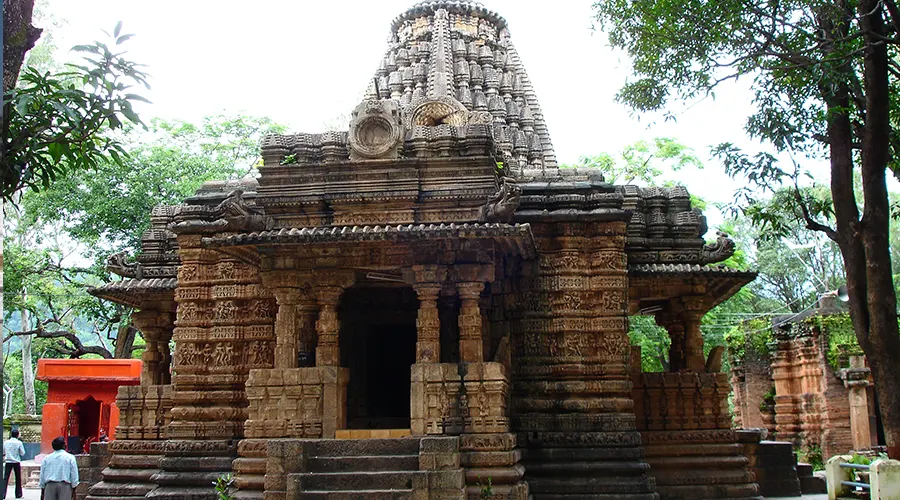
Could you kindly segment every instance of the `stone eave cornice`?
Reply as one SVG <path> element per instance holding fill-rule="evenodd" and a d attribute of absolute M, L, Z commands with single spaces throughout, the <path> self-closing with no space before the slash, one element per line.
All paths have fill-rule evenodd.
<path fill-rule="evenodd" d="M 698 264 L 674 264 L 648 263 L 646 264 L 635 264 L 629 265 L 628 270 L 629 276 L 641 276 L 650 275 L 654 276 L 665 275 L 716 276 L 721 276 L 737 278 L 747 278 L 751 281 L 757 277 L 758 271 L 736 269 L 724 266 L 702 266 Z"/>
<path fill-rule="evenodd" d="M 177 278 L 153 278 L 149 279 L 128 279 L 107 283 L 98 287 L 88 287 L 88 294 L 113 302 L 133 307 L 140 307 L 141 303 L 174 300 L 174 292 L 177 285 Z"/>
<path fill-rule="evenodd" d="M 697 293 L 704 298 L 704 313 L 731 297 L 744 286 L 754 280 L 758 276 L 758 271 L 733 269 L 723 266 L 714 266 L 691 264 L 643 263 L 645 264 L 630 264 L 628 268 L 629 286 L 633 293 L 640 293 L 639 290 L 654 290 L 652 299 L 636 296 L 630 298 L 646 305 L 652 305 L 668 298 L 676 298 Z M 697 292 L 697 285 L 702 292 Z"/>
<path fill-rule="evenodd" d="M 492 238 L 505 237 L 530 239 L 532 235 L 530 225 L 526 224 L 482 223 L 465 224 L 411 224 L 394 226 L 390 225 L 296 228 L 254 232 L 215 237 L 202 238 L 202 245 L 207 248 L 215 248 L 227 246 L 255 244 L 352 242 L 371 241 L 396 241 L 441 238 Z"/>

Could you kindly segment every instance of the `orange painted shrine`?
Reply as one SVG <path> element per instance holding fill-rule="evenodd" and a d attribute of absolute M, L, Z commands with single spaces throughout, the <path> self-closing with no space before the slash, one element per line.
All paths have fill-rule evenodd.
<path fill-rule="evenodd" d="M 74 446 L 81 448 L 86 443 L 97 440 L 102 432 L 112 439 L 119 420 L 119 412 L 115 402 L 119 385 L 139 385 L 142 366 L 141 360 L 119 359 L 38 359 L 37 379 L 48 382 L 47 401 L 42 411 L 41 453 L 51 453 L 51 442 L 56 437 L 65 436 L 69 442 L 70 452 Z M 73 443 L 76 436 L 78 443 Z"/>

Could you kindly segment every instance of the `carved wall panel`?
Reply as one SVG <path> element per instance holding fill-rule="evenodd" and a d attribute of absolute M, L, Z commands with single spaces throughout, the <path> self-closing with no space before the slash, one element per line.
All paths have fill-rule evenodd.
<path fill-rule="evenodd" d="M 348 380 L 348 370 L 344 368 L 328 367 L 308 367 L 306 368 L 251 370 L 246 389 L 249 405 L 245 433 L 248 438 L 313 438 L 334 437 L 335 431 L 346 427 L 346 391 Z"/>
<path fill-rule="evenodd" d="M 417 435 L 450 435 L 480 433 L 501 433 L 509 431 L 508 401 L 509 383 L 505 369 L 500 363 L 488 362 L 484 363 L 468 363 L 462 370 L 458 364 L 416 363 L 412 367 L 411 420 L 412 434 Z"/>

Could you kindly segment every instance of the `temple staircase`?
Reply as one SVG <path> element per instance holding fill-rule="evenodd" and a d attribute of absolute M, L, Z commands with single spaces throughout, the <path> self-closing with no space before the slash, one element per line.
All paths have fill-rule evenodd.
<path fill-rule="evenodd" d="M 332 500 L 398 500 L 413 499 L 415 490 L 425 491 L 428 487 L 426 472 L 419 470 L 419 455 L 420 439 L 410 438 L 389 439 L 351 439 L 314 441 L 308 454 L 306 472 L 288 475 L 288 498 Z M 291 496 L 292 491 L 299 496 Z"/>

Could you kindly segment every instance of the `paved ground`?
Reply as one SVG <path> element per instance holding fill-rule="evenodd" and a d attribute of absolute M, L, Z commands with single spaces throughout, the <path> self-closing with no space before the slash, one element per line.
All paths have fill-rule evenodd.
<path fill-rule="evenodd" d="M 820 495 L 805 495 L 801 497 L 783 497 L 778 500 L 827 500 L 827 495 L 822 494 Z M 24 499 L 29 500 L 40 500 L 40 490 L 36 489 L 24 489 Z M 7 499 L 14 499 L 14 488 L 10 487 L 8 490 Z"/>
<path fill-rule="evenodd" d="M 40 489 L 26 489 L 23 491 L 24 495 L 23 499 L 30 500 L 40 500 Z M 14 487 L 9 487 L 7 491 L 6 499 L 13 499 L 15 496 L 15 491 Z M 11 477 L 11 482 L 13 480 Z"/>

